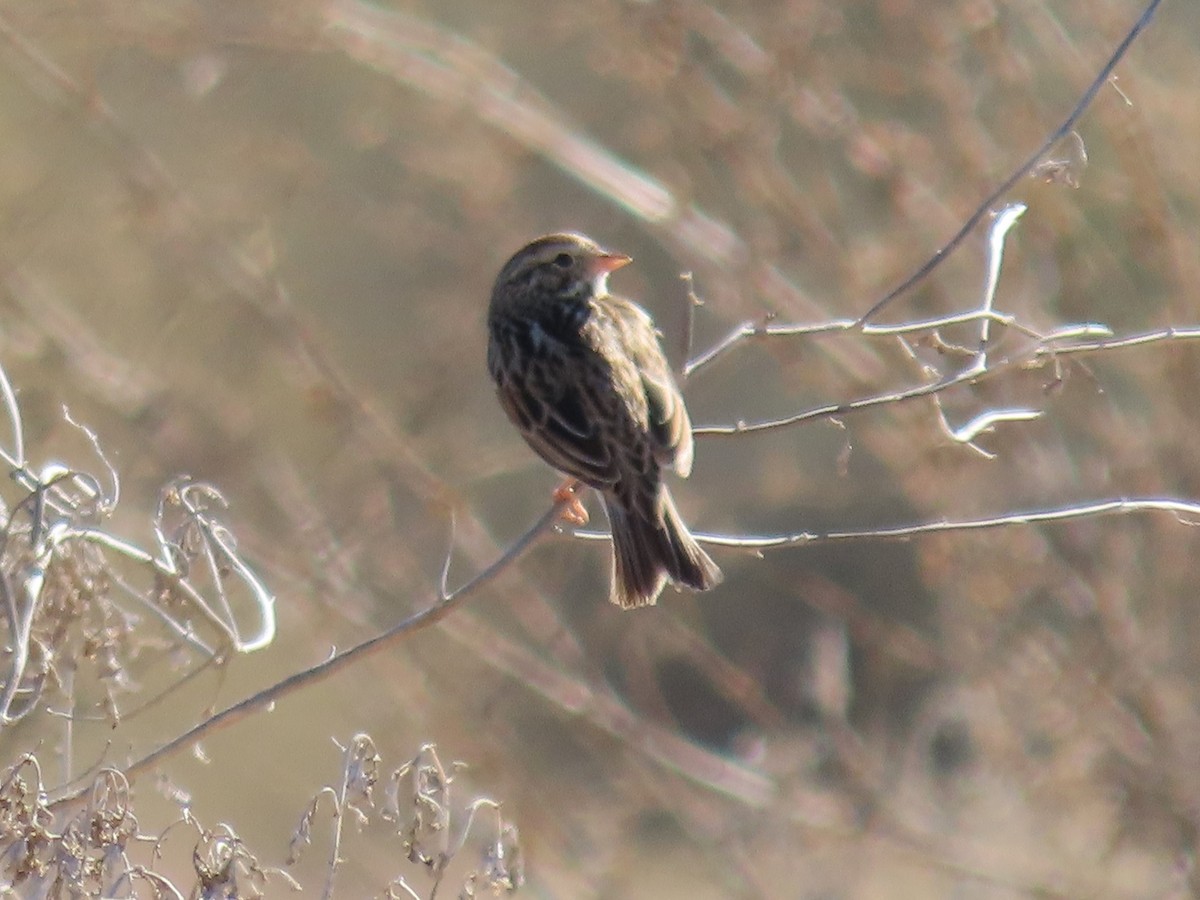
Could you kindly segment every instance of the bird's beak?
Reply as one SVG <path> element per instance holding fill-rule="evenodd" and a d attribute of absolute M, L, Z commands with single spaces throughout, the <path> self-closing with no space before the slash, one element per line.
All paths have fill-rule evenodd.
<path fill-rule="evenodd" d="M 605 253 L 596 257 L 592 264 L 595 274 L 599 274 L 606 275 L 614 271 L 627 265 L 632 262 L 632 258 L 626 255 L 620 254 Z"/>

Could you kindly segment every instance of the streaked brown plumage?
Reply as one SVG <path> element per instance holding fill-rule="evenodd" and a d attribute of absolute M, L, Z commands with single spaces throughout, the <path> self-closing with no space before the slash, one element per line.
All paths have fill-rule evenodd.
<path fill-rule="evenodd" d="M 550 465 L 600 492 L 612 528 L 614 556 L 611 601 L 626 608 L 653 604 L 668 580 L 700 591 L 719 583 L 722 573 L 687 531 L 661 475 L 668 466 L 685 478 L 692 468 L 693 444 L 689 417 L 649 315 L 634 302 L 607 293 L 607 275 L 630 261 L 629 257 L 607 252 L 587 238 L 574 234 L 551 234 L 531 242 L 506 263 L 495 282 L 488 313 L 488 365 L 504 409 L 529 445 Z"/>

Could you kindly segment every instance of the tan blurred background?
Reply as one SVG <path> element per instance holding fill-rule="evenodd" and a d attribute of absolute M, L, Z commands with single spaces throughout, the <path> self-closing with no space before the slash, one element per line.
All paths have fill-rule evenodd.
<path fill-rule="evenodd" d="M 122 725 L 79 723 L 74 765 L 133 758 L 216 709 L 374 633 L 432 601 L 455 516 L 454 584 L 476 572 L 543 512 L 557 478 L 518 440 L 495 403 L 484 365 L 486 299 L 499 264 L 530 237 L 555 228 L 579 229 L 636 259 L 612 283 L 653 310 L 677 361 L 684 355 L 687 270 L 706 303 L 695 315 L 695 353 L 745 320 L 817 321 L 860 314 L 924 260 L 1061 120 L 1141 11 L 1127 0 L 810 2 L 367 3 L 17 0 L 0 7 L 0 359 L 17 387 L 35 458 L 89 456 L 60 409 L 92 426 L 124 479 L 117 531 L 143 540 L 159 484 L 184 471 L 222 488 L 242 550 L 279 599 L 277 645 L 199 679 Z M 279 862 L 310 795 L 339 776 L 337 741 L 366 730 L 393 766 L 434 740 L 445 758 L 466 761 L 457 797 L 493 796 L 521 831 L 531 897 L 1188 897 L 1200 806 L 1195 532 L 1172 519 L 1126 517 L 898 542 L 870 541 L 752 555 L 718 552 L 727 581 L 703 598 L 667 593 L 656 609 L 625 615 L 607 604 L 608 549 L 562 538 L 547 541 L 443 624 L 218 736 L 163 768 L 206 823 L 229 822 L 265 864 Z M 1180 341 L 1090 359 L 1003 380 L 946 400 L 960 417 L 989 404 L 1037 402 L 1047 415 L 982 439 L 994 461 L 946 442 L 926 401 L 746 437 L 701 439 L 693 477 L 674 492 L 698 531 L 765 535 L 965 517 L 1126 494 L 1200 495 L 1197 346 Z M 1200 323 L 1197 223 L 1200 212 L 1200 22 L 1191 3 L 1169 0 L 1078 127 L 1090 160 L 1078 189 L 1026 179 L 1011 195 L 1031 206 L 1013 236 L 997 303 L 1035 328 L 1099 320 L 1121 333 Z M 757 419 L 904 387 L 921 376 L 892 343 L 851 335 L 749 343 L 685 384 L 697 425 Z M 982 233 L 882 318 L 892 321 L 970 308 L 982 288 Z M 429 885 L 379 828 L 345 839 L 339 895 L 374 896 L 401 873 L 421 893 Z M 26 748 L 56 746 L 59 724 L 42 717 L 0 735 L 4 765 Z M 148 778 L 137 786 L 143 830 L 176 815 Z M 318 885 L 328 845 L 319 833 L 296 877 Z M 153 681 L 128 686 L 130 707 Z"/>

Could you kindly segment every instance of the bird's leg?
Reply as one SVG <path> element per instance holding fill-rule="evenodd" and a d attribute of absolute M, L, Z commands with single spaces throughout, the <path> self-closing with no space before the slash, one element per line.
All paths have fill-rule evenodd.
<path fill-rule="evenodd" d="M 561 512 L 561 518 L 565 521 L 576 526 L 582 526 L 588 524 L 589 516 L 586 509 L 578 496 L 579 491 L 585 486 L 575 478 L 568 478 L 557 487 L 553 494 L 553 499 L 556 504 L 566 503 Z"/>

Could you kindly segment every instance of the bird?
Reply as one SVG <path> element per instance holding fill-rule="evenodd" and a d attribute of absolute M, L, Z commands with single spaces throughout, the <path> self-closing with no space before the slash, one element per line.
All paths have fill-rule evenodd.
<path fill-rule="evenodd" d="M 529 446 L 546 462 L 569 478 L 565 488 L 577 480 L 599 492 L 613 535 L 610 601 L 625 609 L 654 605 L 667 582 L 698 591 L 709 590 L 722 580 L 721 570 L 695 540 L 680 516 L 663 476 L 667 468 L 686 478 L 691 472 L 694 450 L 690 418 L 650 315 L 639 304 L 608 292 L 608 275 L 632 262 L 629 256 L 607 251 L 584 234 L 555 232 L 535 239 L 514 254 L 499 271 L 489 302 L 487 363 L 502 407 Z"/>

